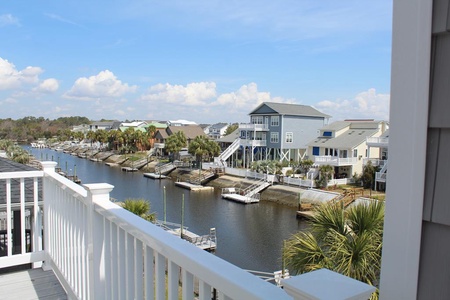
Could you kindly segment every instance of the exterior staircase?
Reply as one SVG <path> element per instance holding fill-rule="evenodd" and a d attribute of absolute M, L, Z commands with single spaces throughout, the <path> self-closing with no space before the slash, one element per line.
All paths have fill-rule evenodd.
<path fill-rule="evenodd" d="M 172 163 L 168 163 L 158 166 L 155 167 L 155 174 L 161 175 L 165 175 L 169 173 L 175 169 L 176 169 L 176 166 Z"/>
<path fill-rule="evenodd" d="M 207 171 L 202 171 L 199 175 L 191 177 L 189 181 L 192 184 L 200 185 L 204 182 L 209 179 L 211 179 L 217 175 L 213 172 Z"/>
<path fill-rule="evenodd" d="M 226 166 L 226 162 L 225 161 L 239 148 L 241 141 L 240 137 L 239 139 L 238 137 L 228 148 L 219 155 L 219 157 L 215 157 L 214 160 L 215 163 L 224 166 Z"/>
<path fill-rule="evenodd" d="M 272 185 L 272 183 L 267 181 L 264 179 L 261 180 L 255 183 L 243 190 L 244 196 L 247 197 L 251 198 L 271 185 Z"/>
<path fill-rule="evenodd" d="M 388 161 L 386 161 L 382 168 L 379 172 L 376 172 L 375 179 L 376 182 L 386 182 L 387 170 Z"/>

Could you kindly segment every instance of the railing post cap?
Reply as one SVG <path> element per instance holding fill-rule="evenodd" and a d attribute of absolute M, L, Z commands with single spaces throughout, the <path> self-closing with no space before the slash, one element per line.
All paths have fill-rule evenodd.
<path fill-rule="evenodd" d="M 105 194 L 110 192 L 113 190 L 114 186 L 106 183 L 96 183 L 94 184 L 85 184 L 83 185 L 91 194 L 96 195 L 101 194 Z"/>
<path fill-rule="evenodd" d="M 42 161 L 41 163 L 40 161 L 43 170 L 46 171 L 55 171 L 55 168 L 57 164 L 57 162 L 51 161 Z"/>
<path fill-rule="evenodd" d="M 288 279 L 282 280 L 283 287 L 286 292 L 295 299 L 345 299 L 364 300 L 369 299 L 372 293 L 375 292 L 376 288 L 372 286 L 341 274 L 325 269 L 322 269 L 292 277 Z"/>

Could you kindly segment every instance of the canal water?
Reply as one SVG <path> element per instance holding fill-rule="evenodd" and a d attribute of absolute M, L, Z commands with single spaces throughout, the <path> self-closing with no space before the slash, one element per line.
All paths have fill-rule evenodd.
<path fill-rule="evenodd" d="M 201 235 L 208 234 L 211 227 L 216 228 L 218 244 L 215 255 L 224 259 L 244 269 L 268 272 L 273 272 L 281 269 L 281 250 L 284 240 L 305 227 L 304 223 L 296 219 L 296 213 L 295 208 L 289 207 L 266 201 L 254 204 L 245 205 L 222 199 L 218 188 L 213 191 L 191 191 L 178 187 L 170 179 L 155 180 L 144 177 L 142 172 L 124 172 L 116 167 L 109 167 L 102 163 L 96 162 L 48 149 L 37 149 L 25 146 L 26 150 L 30 152 L 39 160 L 52 160 L 58 162 L 63 171 L 67 170 L 70 176 L 76 171 L 76 175 L 81 179 L 82 183 L 108 183 L 114 186 L 110 196 L 120 201 L 130 198 L 143 198 L 150 202 L 152 212 L 156 212 L 158 220 L 164 218 L 163 192 L 164 186 L 166 191 L 166 218 L 168 222 L 181 223 L 181 211 L 182 195 L 184 195 L 185 203 L 184 224 L 189 230 Z"/>

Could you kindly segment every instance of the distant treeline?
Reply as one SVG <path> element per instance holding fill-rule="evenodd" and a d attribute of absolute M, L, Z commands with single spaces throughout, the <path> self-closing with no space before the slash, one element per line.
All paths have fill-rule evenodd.
<path fill-rule="evenodd" d="M 61 117 L 55 120 L 46 119 L 42 117 L 35 117 L 29 116 L 21 119 L 13 120 L 11 118 L 5 119 L 0 119 L 0 139 L 7 139 L 22 142 L 30 142 L 39 138 L 49 138 L 56 135 L 59 130 L 72 129 L 73 126 L 84 124 L 88 124 L 91 122 L 88 118 L 79 116 L 67 117 Z"/>

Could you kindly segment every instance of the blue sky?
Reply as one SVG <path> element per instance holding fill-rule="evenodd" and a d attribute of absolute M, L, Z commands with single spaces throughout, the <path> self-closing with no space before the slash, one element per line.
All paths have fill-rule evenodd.
<path fill-rule="evenodd" d="M 156 1 L 149 0 L 71 1 L 28 1 L 17 0 L 4 2 L 0 8 L 0 118 L 21 118 L 27 116 L 41 116 L 52 119 L 63 116 L 85 116 L 93 120 L 105 119 L 132 120 L 164 120 L 185 119 L 201 123 L 230 122 L 247 122 L 249 112 L 263 101 L 284 102 L 311 105 L 338 120 L 349 118 L 388 119 L 389 112 L 392 0 L 350 0 L 346 1 L 324 0 L 300 0 L 256 1 L 178 0 Z"/>

